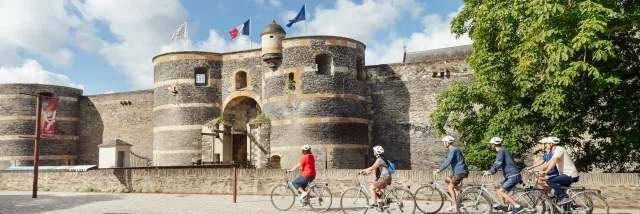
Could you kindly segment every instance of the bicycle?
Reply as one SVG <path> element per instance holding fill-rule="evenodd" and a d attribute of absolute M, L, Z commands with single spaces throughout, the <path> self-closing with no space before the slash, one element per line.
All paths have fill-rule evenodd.
<path fill-rule="evenodd" d="M 314 211 L 323 212 L 329 209 L 332 203 L 332 195 L 327 182 L 313 182 L 313 184 L 307 185 L 305 190 L 309 193 L 305 198 L 300 201 L 302 207 L 309 205 Z M 297 189 L 292 185 L 291 172 L 285 172 L 284 184 L 276 185 L 271 192 L 270 197 L 273 206 L 280 211 L 285 211 L 290 209 L 296 201 L 296 197 L 300 194 Z"/>
<path fill-rule="evenodd" d="M 593 190 L 582 187 L 577 187 L 573 188 L 569 187 L 562 187 L 572 199 L 570 203 L 559 205 L 556 197 L 551 197 L 544 193 L 543 189 L 533 188 L 526 191 L 527 197 L 537 200 L 543 201 L 545 205 L 542 205 L 542 213 L 584 213 L 588 214 L 601 213 L 609 214 L 609 209 L 608 204 L 602 195 L 600 190 Z"/>
<path fill-rule="evenodd" d="M 495 184 L 487 184 L 485 177 L 482 177 L 482 185 L 465 188 L 460 195 L 459 200 L 458 212 L 463 213 L 492 213 L 494 208 L 493 206 L 494 202 L 501 206 L 511 208 L 512 205 L 508 204 L 506 205 L 496 198 L 494 194 L 489 191 L 485 186 L 495 186 Z M 524 210 L 520 213 L 538 213 L 542 210 L 539 211 L 536 205 L 538 202 L 536 198 L 528 197 L 527 192 L 522 193 L 514 199 L 517 203 L 524 207 Z M 502 212 L 507 212 L 507 210 L 502 210 Z"/>
<path fill-rule="evenodd" d="M 377 198 L 379 199 L 378 207 L 373 207 L 379 212 L 383 212 L 392 213 L 389 211 L 395 210 L 395 206 L 402 213 L 415 213 L 416 202 L 413 195 L 409 190 L 411 186 L 399 185 L 394 185 L 384 189 L 381 197 Z M 366 183 L 366 177 L 367 173 L 357 173 L 357 175 L 362 175 L 361 182 L 358 183 L 358 187 L 349 189 L 344 192 L 341 197 L 340 204 L 342 210 L 344 214 L 353 213 L 365 213 L 372 207 L 369 207 L 369 198 L 372 197 L 369 188 Z M 390 209 L 392 205 L 394 205 L 394 209 Z"/>
<path fill-rule="evenodd" d="M 445 201 L 445 197 L 452 203 L 454 199 L 452 198 L 447 189 L 442 187 L 448 185 L 447 183 L 442 181 L 438 181 L 438 175 L 434 175 L 434 180 L 427 185 L 422 186 L 418 188 L 414 194 L 416 199 L 417 207 L 422 213 L 426 213 L 430 214 L 437 213 L 441 210 L 443 206 Z M 460 188 L 461 184 L 455 187 L 458 197 L 461 192 Z M 457 201 L 459 197 L 456 198 Z M 420 206 L 425 205 L 427 206 Z"/>

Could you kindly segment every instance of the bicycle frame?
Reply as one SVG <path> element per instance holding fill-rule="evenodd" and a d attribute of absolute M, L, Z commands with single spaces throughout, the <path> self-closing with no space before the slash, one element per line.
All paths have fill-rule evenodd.
<path fill-rule="evenodd" d="M 444 193 L 445 197 L 448 199 L 452 202 L 453 200 L 449 194 L 445 194 L 448 192 L 448 189 L 443 188 L 442 185 L 448 185 L 446 182 L 442 181 L 438 181 L 438 175 L 434 175 L 434 181 L 433 181 L 431 186 L 438 189 L 440 192 Z"/>
<path fill-rule="evenodd" d="M 489 191 L 485 186 L 497 186 L 494 184 L 486 184 L 486 179 L 483 175 L 482 180 L 482 185 L 480 186 L 481 192 L 487 195 L 491 198 L 491 200 L 503 206 L 508 206 L 508 204 L 504 204 L 499 200 L 496 198 L 494 194 Z M 478 194 L 477 198 L 476 199 L 475 198 L 476 202 L 480 200 L 481 194 Z"/>
<path fill-rule="evenodd" d="M 372 196 L 369 190 L 370 190 L 366 182 L 366 175 L 368 174 L 360 174 L 362 178 L 361 182 L 359 183 L 358 192 L 356 196 L 357 198 L 359 197 L 361 192 L 364 193 L 366 197 L 371 198 L 372 198 Z M 384 201 L 387 199 L 386 195 L 389 195 L 385 193 L 391 193 L 395 199 L 396 200 L 401 200 L 401 198 L 404 198 L 404 194 L 400 196 L 395 192 L 397 191 L 391 191 L 387 188 L 392 188 L 390 189 L 394 190 L 398 188 L 404 188 L 404 186 L 400 185 L 396 185 L 385 188 L 384 191 L 383 189 L 382 197 L 377 199 Z M 390 206 L 388 204 L 385 208 Z"/>

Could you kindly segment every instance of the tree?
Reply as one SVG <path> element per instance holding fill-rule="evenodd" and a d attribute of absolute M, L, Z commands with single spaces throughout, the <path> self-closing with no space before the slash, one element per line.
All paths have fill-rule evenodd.
<path fill-rule="evenodd" d="M 497 135 L 504 139 L 504 144 L 523 165 L 522 159 L 534 147 L 539 139 L 545 136 L 557 136 L 570 149 L 580 171 L 588 171 L 597 168 L 610 172 L 640 172 L 640 1 L 636 0 L 526 0 L 465 0 L 465 6 L 450 25 L 452 30 L 458 37 L 467 33 L 473 41 L 474 53 L 467 59 L 474 72 L 473 83 L 454 83 L 452 87 L 437 96 L 438 107 L 430 116 L 439 136 L 446 133 L 445 128 L 451 128 L 461 135 L 459 140 L 466 144 L 465 154 L 470 164 L 485 169 L 491 165 L 495 152 L 491 150 L 487 140 Z"/>

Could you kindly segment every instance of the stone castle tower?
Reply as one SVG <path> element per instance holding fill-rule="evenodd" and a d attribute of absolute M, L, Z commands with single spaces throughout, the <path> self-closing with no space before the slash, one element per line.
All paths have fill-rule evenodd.
<path fill-rule="evenodd" d="M 349 38 L 333 36 L 308 36 L 288 38 L 284 29 L 273 21 L 261 31 L 262 47 L 258 49 L 224 53 L 189 51 L 164 53 L 153 57 L 154 87 L 150 90 L 83 96 L 81 90 L 65 87 L 34 84 L 0 84 L 0 167 L 32 165 L 33 140 L 17 138 L 33 132 L 35 98 L 18 94 L 45 92 L 60 98 L 56 138 L 42 143 L 41 164 L 50 165 L 98 164 L 98 145 L 115 138 L 131 146 L 130 166 L 171 166 L 201 164 L 217 164 L 262 167 L 288 168 L 296 164 L 301 156 L 301 145 L 309 144 L 316 159 L 317 168 L 363 168 L 371 162 L 370 148 L 381 144 L 401 169 L 438 166 L 442 155 L 431 146 L 437 139 L 428 122 L 428 114 L 435 106 L 435 95 L 448 87 L 454 79 L 468 81 L 472 75 L 463 59 L 471 53 L 470 46 L 410 53 L 406 53 L 402 63 L 365 66 L 365 44 Z"/>

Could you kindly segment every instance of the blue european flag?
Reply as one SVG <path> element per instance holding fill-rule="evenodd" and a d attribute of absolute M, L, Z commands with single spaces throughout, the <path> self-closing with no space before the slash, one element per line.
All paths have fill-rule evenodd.
<path fill-rule="evenodd" d="M 289 20 L 290 22 L 285 26 L 290 27 L 291 27 L 291 25 L 295 23 L 300 21 L 305 20 L 306 12 L 305 8 L 306 4 L 305 4 L 297 15 L 294 19 Z"/>

